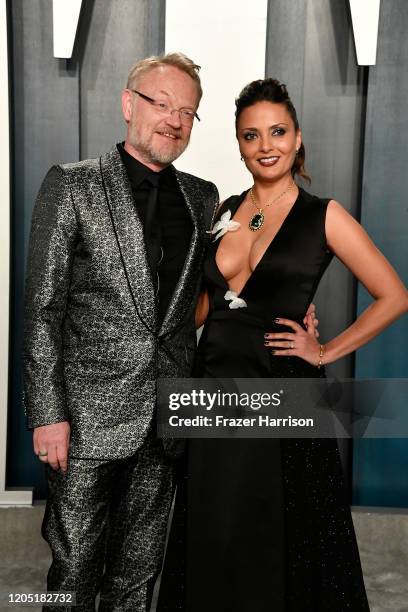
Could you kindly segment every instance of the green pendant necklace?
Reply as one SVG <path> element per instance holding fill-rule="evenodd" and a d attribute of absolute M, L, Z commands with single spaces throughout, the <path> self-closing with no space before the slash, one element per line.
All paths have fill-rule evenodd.
<path fill-rule="evenodd" d="M 284 191 L 270 202 L 263 208 L 260 208 L 257 204 L 253 192 L 253 188 L 250 189 L 249 194 L 252 203 L 257 210 L 257 211 L 251 218 L 249 222 L 249 227 L 251 231 L 257 231 L 263 226 L 265 218 L 263 211 L 277 201 L 287 193 L 296 187 L 296 183 L 293 181 Z"/>

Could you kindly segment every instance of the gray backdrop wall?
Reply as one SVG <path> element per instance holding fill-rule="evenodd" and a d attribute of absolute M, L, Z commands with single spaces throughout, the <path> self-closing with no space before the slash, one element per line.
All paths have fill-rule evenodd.
<path fill-rule="evenodd" d="M 40 496 L 44 494 L 41 470 L 32 455 L 30 434 L 24 431 L 25 423 L 21 405 L 21 329 L 25 258 L 31 213 L 36 193 L 50 164 L 97 156 L 123 137 L 124 129 L 120 108 L 120 93 L 130 64 L 144 56 L 162 51 L 164 47 L 165 0 L 116 0 L 109 2 L 84 1 L 73 59 L 68 62 L 52 58 L 51 0 L 14 0 L 9 2 L 12 40 L 14 187 L 13 212 L 13 336 L 8 477 L 8 485 L 36 486 Z M 266 55 L 266 75 L 275 77 L 286 83 L 298 110 L 307 152 L 307 166 L 313 180 L 311 190 L 318 195 L 336 197 L 359 219 L 360 213 L 364 159 L 364 179 L 370 181 L 375 172 L 378 146 L 364 134 L 372 133 L 384 95 L 371 79 L 368 86 L 369 103 L 366 113 L 368 69 L 357 67 L 347 0 L 269 0 Z M 356 311 L 356 288 L 351 276 L 339 262 L 334 262 L 320 287 L 316 300 L 321 324 L 321 338 L 331 338 L 351 321 Z M 388 60 L 369 73 L 390 79 L 390 87 L 395 87 L 394 77 L 408 87 L 408 54 L 401 53 L 396 59 L 395 70 L 388 73 Z M 403 9 L 404 0 L 382 0 L 383 13 L 393 12 L 390 6 L 398 5 L 396 13 L 401 36 L 408 23 L 408 15 Z M 340 360 L 330 371 L 337 376 L 350 376 L 354 370 L 353 358 Z M 370 481 L 370 477 L 359 468 L 356 489 L 356 500 L 366 503 L 358 494 Z M 389 48 L 390 31 L 384 25 L 380 30 L 380 48 Z M 400 206 L 397 190 L 403 191 L 402 178 L 393 174 L 396 207 Z M 350 468 L 351 447 L 342 443 L 346 473 Z M 379 194 L 388 183 L 385 172 L 372 187 Z M 381 164 L 394 169 L 395 158 L 381 156 Z M 408 126 L 398 123 L 402 140 L 408 136 Z M 371 194 L 364 193 L 363 204 L 371 201 Z M 374 169 L 369 172 L 370 155 Z M 381 506 L 381 494 L 375 502 Z"/>
<path fill-rule="evenodd" d="M 406 33 L 408 22 L 408 7 L 405 0 L 382 1 L 381 5 L 377 65 L 369 71 L 362 191 L 361 222 L 398 271 L 404 282 L 408 285 L 408 209 L 406 192 L 408 117 L 407 107 L 408 91 L 408 41 Z M 353 483 L 353 496 L 356 504 L 408 507 L 408 440 L 364 440 L 356 441 L 354 448 Z M 408 336 L 408 317 L 404 317 L 356 354 L 356 377 L 361 378 L 408 378 L 407 340 Z M 358 298 L 358 311 L 362 310 L 371 302 L 367 292 L 359 285 Z M 391 407 L 394 412 L 407 410 L 407 398 Z"/>

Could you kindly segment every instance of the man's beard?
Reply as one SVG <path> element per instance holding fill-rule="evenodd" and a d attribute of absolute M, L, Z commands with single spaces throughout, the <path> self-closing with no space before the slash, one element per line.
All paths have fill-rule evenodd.
<path fill-rule="evenodd" d="M 184 151 L 189 143 L 189 139 L 185 140 L 179 139 L 175 141 L 175 146 L 170 150 L 163 147 L 162 151 L 158 146 L 152 146 L 151 139 L 143 138 L 143 136 L 136 135 L 131 133 L 129 139 L 130 143 L 148 162 L 166 165 L 170 164 L 180 156 Z"/>

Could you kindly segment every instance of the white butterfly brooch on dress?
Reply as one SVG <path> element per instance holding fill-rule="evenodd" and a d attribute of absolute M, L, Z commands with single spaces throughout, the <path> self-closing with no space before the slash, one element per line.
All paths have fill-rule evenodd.
<path fill-rule="evenodd" d="M 227 210 L 221 217 L 219 221 L 215 223 L 212 229 L 206 232 L 212 234 L 217 234 L 214 239 L 214 242 L 219 238 L 229 231 L 236 231 L 240 227 L 240 223 L 235 221 L 231 220 L 231 211 Z"/>
<path fill-rule="evenodd" d="M 236 309 L 240 308 L 247 307 L 247 303 L 242 298 L 238 297 L 236 292 L 234 291 L 229 290 L 224 294 L 224 299 L 228 301 L 231 300 L 229 304 L 229 308 L 232 309 Z"/>

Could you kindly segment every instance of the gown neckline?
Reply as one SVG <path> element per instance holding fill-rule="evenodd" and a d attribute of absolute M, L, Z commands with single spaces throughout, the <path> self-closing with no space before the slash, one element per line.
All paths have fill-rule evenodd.
<path fill-rule="evenodd" d="M 302 188 L 298 186 L 298 194 L 296 198 L 277 231 L 267 245 L 256 265 L 247 279 L 239 292 L 237 292 L 237 297 L 241 297 L 257 270 L 259 268 L 268 252 L 272 247 L 278 237 L 286 227 L 287 223 L 298 203 L 301 197 Z M 213 260 L 216 269 L 225 286 L 228 290 L 233 291 L 219 268 L 216 257 L 220 246 L 224 236 L 222 236 L 216 247 Z M 233 221 L 236 214 L 250 189 L 246 189 L 239 197 L 235 205 L 235 209 L 231 217 Z M 227 208 L 225 205 L 230 198 L 228 198 L 220 210 L 217 216 L 218 218 L 225 212 Z"/>

